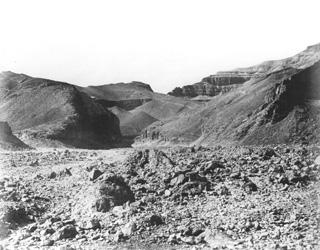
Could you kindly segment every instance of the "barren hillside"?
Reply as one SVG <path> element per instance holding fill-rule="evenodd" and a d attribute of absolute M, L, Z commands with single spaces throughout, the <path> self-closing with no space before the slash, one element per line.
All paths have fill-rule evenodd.
<path fill-rule="evenodd" d="M 89 95 L 102 105 L 106 107 L 117 115 L 120 120 L 120 129 L 122 134 L 127 137 L 134 137 L 140 134 L 143 129 L 156 121 L 173 117 L 187 110 L 191 110 L 200 105 L 198 102 L 190 100 L 158 93 L 155 93 L 148 84 L 137 82 L 133 82 L 129 83 L 124 83 L 110 84 L 98 86 L 90 86 L 85 88 L 77 87 L 77 89 Z"/>
<path fill-rule="evenodd" d="M 101 105 L 93 100 L 87 95 L 79 91 L 72 85 L 65 83 L 39 78 L 34 78 L 21 74 L 17 74 L 10 72 L 2 72 L 0 79 L 0 106 L 1 120 L 9 123 L 15 133 L 27 140 L 36 143 L 45 141 L 50 146 L 60 144 L 60 146 L 82 147 L 86 148 L 105 147 L 109 147 L 118 141 L 120 137 L 119 122 L 118 118 Z"/>
<path fill-rule="evenodd" d="M 304 51 L 291 58 L 277 61 L 271 61 L 246 69 L 237 69 L 238 73 L 251 75 L 250 80 L 233 90 L 223 95 L 216 96 L 205 106 L 189 112 L 184 112 L 177 118 L 169 119 L 164 122 L 153 124 L 144 131 L 139 142 L 146 142 L 153 138 L 159 141 L 169 141 L 173 143 L 199 143 L 207 145 L 218 143 L 233 144 L 262 144 L 308 142 L 319 143 L 320 121 L 319 107 L 320 99 L 320 44 L 309 47 Z"/>

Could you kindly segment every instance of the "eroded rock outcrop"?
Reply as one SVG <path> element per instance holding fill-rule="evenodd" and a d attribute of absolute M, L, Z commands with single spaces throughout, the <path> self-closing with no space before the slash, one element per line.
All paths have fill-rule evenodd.
<path fill-rule="evenodd" d="M 219 72 L 215 75 L 212 75 L 202 79 L 202 81 L 191 85 L 183 86 L 182 88 L 178 87 L 172 91 L 167 94 L 170 95 L 180 97 L 186 97 L 191 98 L 199 96 L 217 96 L 215 95 L 226 93 L 238 87 L 238 86 L 251 79 L 251 76 L 247 74 L 245 75 L 238 74 L 237 72 L 229 72 L 225 73 L 223 72 Z"/>

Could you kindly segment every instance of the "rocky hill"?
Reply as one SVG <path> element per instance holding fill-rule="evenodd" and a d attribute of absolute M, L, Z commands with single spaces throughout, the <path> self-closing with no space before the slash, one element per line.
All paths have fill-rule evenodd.
<path fill-rule="evenodd" d="M 197 101 L 190 100 L 158 93 L 155 93 L 148 84 L 137 82 L 133 82 L 129 83 L 124 83 L 110 84 L 98 86 L 90 86 L 85 88 L 81 87 L 77 87 L 78 90 L 87 94 L 96 100 L 96 101 L 116 114 L 120 120 L 120 129 L 123 136 L 132 138 L 140 134 L 143 129 L 156 121 L 173 117 L 187 110 L 191 110 L 200 105 Z"/>
<path fill-rule="evenodd" d="M 0 122 L 0 149 L 3 150 L 14 150 L 27 149 L 31 149 L 31 148 L 15 136 L 12 133 L 12 132 L 11 128 L 7 122 Z"/>
<path fill-rule="evenodd" d="M 9 123 L 14 131 L 21 137 L 28 142 L 38 144 L 40 142 L 50 146 L 59 145 L 74 147 L 95 148 L 102 148 L 109 147 L 118 141 L 120 137 L 119 122 L 118 118 L 112 113 L 91 98 L 86 94 L 79 91 L 72 85 L 65 83 L 44 79 L 31 77 L 26 75 L 9 72 L 2 72 L 0 75 L 0 106 L 1 120 Z"/>
<path fill-rule="evenodd" d="M 318 143 L 320 139 L 320 115 L 319 111 L 320 99 L 320 44 L 317 44 L 290 58 L 276 61 L 270 61 L 248 68 L 242 68 L 232 71 L 243 76 L 250 77 L 250 79 L 238 87 L 223 95 L 216 96 L 204 107 L 199 107 L 191 112 L 185 112 L 176 118 L 156 123 L 146 129 L 141 136 L 141 142 L 153 139 L 174 143 L 199 143 L 207 145 L 212 145 L 216 143 L 235 144 L 262 144 L 308 142 Z"/>

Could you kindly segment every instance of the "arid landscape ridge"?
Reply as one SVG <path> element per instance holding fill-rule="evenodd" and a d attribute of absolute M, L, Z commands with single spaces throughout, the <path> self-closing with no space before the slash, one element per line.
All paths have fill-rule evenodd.
<path fill-rule="evenodd" d="M 0 73 L 0 250 L 23 249 L 97 250 L 104 249 L 208 250 L 217 249 L 280 249 L 284 250 L 307 249 L 319 249 L 320 119 L 320 44 L 316 44 L 290 58 L 266 62 L 247 68 L 241 68 L 209 76 L 192 85 L 175 88 L 168 94 L 155 93 L 149 85 L 138 81 L 85 87 L 14 73 L 9 71 Z"/>
<path fill-rule="evenodd" d="M 105 148 L 135 145 L 154 145 L 199 144 L 203 145 L 224 144 L 252 145 L 286 143 L 319 143 L 319 113 L 318 108 L 320 99 L 319 76 L 320 44 L 316 44 L 292 57 L 281 60 L 269 61 L 247 68 L 240 68 L 211 75 L 194 84 L 176 88 L 167 94 L 154 93 L 150 85 L 141 82 L 121 83 L 85 87 L 9 72 L 1 72 L 0 77 L 0 106 L 1 120 L 9 125 L 14 135 L 30 146 L 92 148 Z M 2 136 L 4 142 L 6 137 Z"/>

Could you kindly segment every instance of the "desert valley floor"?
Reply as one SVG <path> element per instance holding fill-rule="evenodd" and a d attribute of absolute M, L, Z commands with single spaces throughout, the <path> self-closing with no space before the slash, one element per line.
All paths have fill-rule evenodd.
<path fill-rule="evenodd" d="M 293 56 L 279 60 L 270 60 L 248 67 L 218 72 L 200 79 L 196 83 L 175 88 L 167 94 L 154 92 L 150 85 L 139 81 L 113 83 L 84 87 L 73 84 L 6 71 L 0 73 L 0 151 L 0 191 L 0 249 L 57 249 L 61 250 L 104 249 L 276 249 L 286 250 L 319 249 L 320 221 L 319 194 L 320 146 L 320 42 Z"/>
<path fill-rule="evenodd" d="M 1 152 L 0 173 L 1 219 L 0 223 L 1 249 L 209 249 L 319 249 L 319 191 L 320 149 L 314 146 L 291 146 L 280 145 L 275 147 L 182 147 L 176 146 L 150 149 L 142 148 L 127 148 L 104 150 L 48 149 Z"/>

